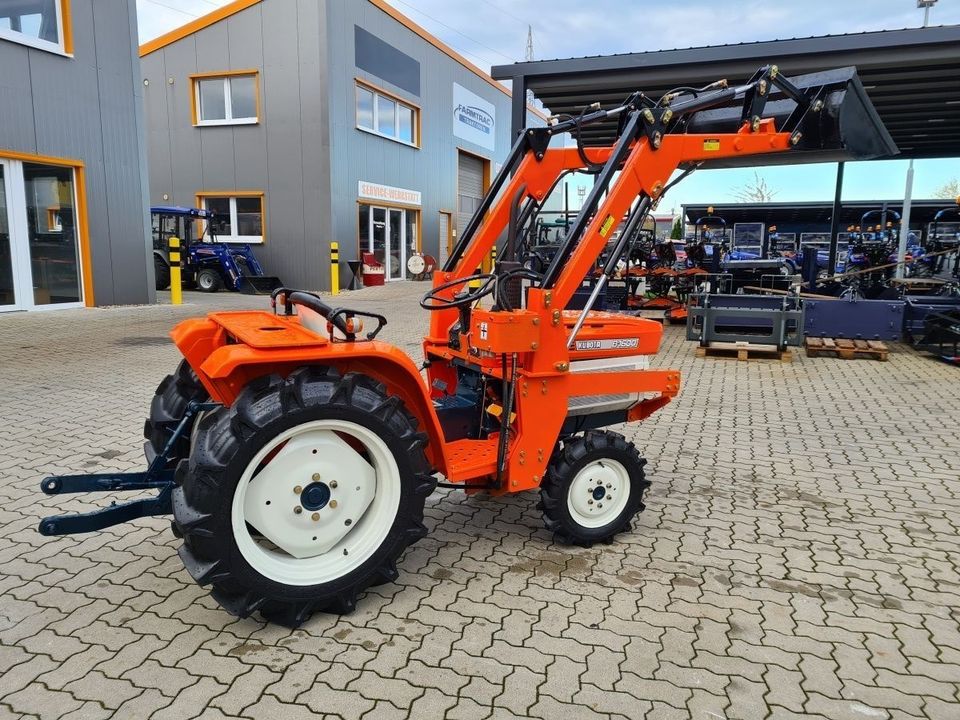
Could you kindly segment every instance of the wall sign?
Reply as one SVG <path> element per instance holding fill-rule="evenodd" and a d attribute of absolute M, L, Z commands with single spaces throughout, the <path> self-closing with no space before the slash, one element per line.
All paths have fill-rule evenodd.
<path fill-rule="evenodd" d="M 383 201 L 417 206 L 421 206 L 421 193 L 418 191 L 390 186 L 378 184 L 360 180 L 358 184 L 358 196 L 362 199 L 378 200 Z"/>
<path fill-rule="evenodd" d="M 453 132 L 455 136 L 474 143 L 491 151 L 495 151 L 495 135 L 496 125 L 494 105 L 454 82 L 453 87 Z"/>

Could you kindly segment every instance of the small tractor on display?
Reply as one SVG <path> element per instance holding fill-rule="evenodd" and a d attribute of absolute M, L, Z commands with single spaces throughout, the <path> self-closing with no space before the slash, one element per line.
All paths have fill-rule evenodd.
<path fill-rule="evenodd" d="M 217 241 L 216 231 L 217 219 L 216 214 L 207 209 L 170 206 L 156 206 L 151 209 L 154 266 L 157 290 L 166 290 L 170 284 L 169 239 L 174 236 L 180 240 L 181 254 L 181 273 L 183 285 L 207 292 L 216 292 L 223 288 L 247 294 L 268 294 L 282 285 L 279 278 L 266 276 L 250 245 Z M 200 231 L 195 230 L 202 223 Z"/>
<path fill-rule="evenodd" d="M 755 162 L 765 154 L 792 152 L 801 161 L 884 156 L 896 152 L 851 67 L 788 80 L 768 65 L 743 84 L 682 88 L 654 100 L 637 91 L 610 110 L 591 105 L 578 116 L 523 130 L 478 209 L 420 303 L 431 315 L 423 345 L 425 373 L 399 348 L 376 339 L 387 319 L 375 313 L 328 305 L 317 295 L 284 287 L 273 291 L 273 311 L 214 312 L 176 325 L 171 334 L 185 360 L 158 386 L 145 427 L 147 472 L 47 477 L 40 485 L 45 494 L 154 489 L 160 494 L 80 515 L 48 516 L 38 525 L 42 535 L 87 532 L 148 515 L 171 513 L 185 569 L 227 610 L 242 617 L 255 613 L 295 627 L 316 611 L 349 612 L 365 588 L 397 579 L 397 561 L 407 547 L 428 533 L 423 521 L 425 501 L 438 485 L 497 495 L 538 489 L 546 526 L 563 542 L 585 545 L 613 540 L 644 509 L 645 461 L 629 440 L 606 426 L 641 421 L 671 401 L 680 391 L 679 371 L 648 367 L 664 332 L 660 323 L 592 309 L 630 240 L 678 168 Z M 596 181 L 545 270 L 526 268 L 516 243 L 564 171 L 595 167 Z M 564 310 L 621 222 L 624 226 L 582 311 Z M 581 129 L 602 122 L 616 135 L 612 145 L 583 146 Z M 493 273 L 475 272 L 504 234 Z M 573 132 L 576 147 L 552 147 L 552 137 Z"/>

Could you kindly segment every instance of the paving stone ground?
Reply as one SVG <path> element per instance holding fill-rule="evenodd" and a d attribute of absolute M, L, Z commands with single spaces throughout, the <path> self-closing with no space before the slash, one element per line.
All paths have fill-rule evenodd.
<path fill-rule="evenodd" d="M 167 521 L 154 517 L 86 536 L 43 539 L 35 531 L 39 517 L 58 511 L 88 509 L 105 499 L 42 496 L 36 488 L 43 474 L 142 468 L 141 424 L 156 384 L 179 360 L 165 333 L 177 320 L 216 308 L 262 305 L 258 298 L 187 294 L 188 305 L 0 315 L 0 718 L 453 718 L 628 718 L 896 720 L 960 718 L 960 441 L 960 371 L 896 345 L 888 363 L 800 357 L 788 364 L 695 358 L 680 328 L 669 328 L 655 365 L 684 371 L 682 396 L 647 422 L 624 429 L 648 459 L 652 485 L 646 513 L 612 545 L 587 549 L 558 546 L 543 528 L 531 495 L 492 499 L 444 490 L 427 500 L 428 537 L 402 556 L 399 582 L 369 592 L 350 617 L 317 616 L 297 631 L 228 616 L 183 571 Z M 351 294 L 357 307 L 386 309 L 392 321 L 383 334 L 416 356 L 427 317 L 415 304 L 423 284 L 398 284 Z"/>

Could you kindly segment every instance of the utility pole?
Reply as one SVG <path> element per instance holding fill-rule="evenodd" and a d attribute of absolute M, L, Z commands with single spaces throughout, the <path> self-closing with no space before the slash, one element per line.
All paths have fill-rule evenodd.
<path fill-rule="evenodd" d="M 532 26 L 528 24 L 528 30 L 525 54 L 525 62 L 531 62 L 535 60 L 532 30 Z M 534 94 L 532 90 L 528 90 L 526 100 L 528 105 L 532 105 L 534 101 Z"/>

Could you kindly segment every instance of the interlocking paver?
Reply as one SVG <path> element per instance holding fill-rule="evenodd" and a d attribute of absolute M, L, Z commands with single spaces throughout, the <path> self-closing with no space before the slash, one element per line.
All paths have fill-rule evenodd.
<path fill-rule="evenodd" d="M 532 497 L 489 498 L 439 490 L 427 503 L 428 538 L 401 558 L 399 583 L 375 588 L 348 619 L 318 616 L 297 632 L 227 615 L 183 572 L 165 519 L 148 519 L 86 536 L 42 539 L 34 532 L 38 518 L 61 509 L 90 509 L 105 502 L 91 497 L 47 498 L 36 491 L 43 473 L 140 469 L 141 421 L 156 383 L 178 362 L 165 334 L 177 320 L 213 309 L 263 306 L 261 298 L 186 295 L 191 304 L 0 316 L 0 636 L 0 717 L 238 717 L 477 718 L 696 718 L 700 720 L 823 718 L 955 720 L 960 689 L 960 449 L 954 424 L 960 393 L 957 371 L 897 345 L 887 364 L 798 357 L 793 364 L 695 359 L 679 328 L 668 328 L 655 367 L 680 367 L 685 383 L 680 397 L 648 421 L 624 430 L 650 460 L 648 511 L 612 546 L 560 548 L 544 530 Z M 390 322 L 381 335 L 417 356 L 426 319 L 415 303 L 425 285 L 410 283 L 363 290 L 340 299 L 366 309 L 389 308 Z"/>

